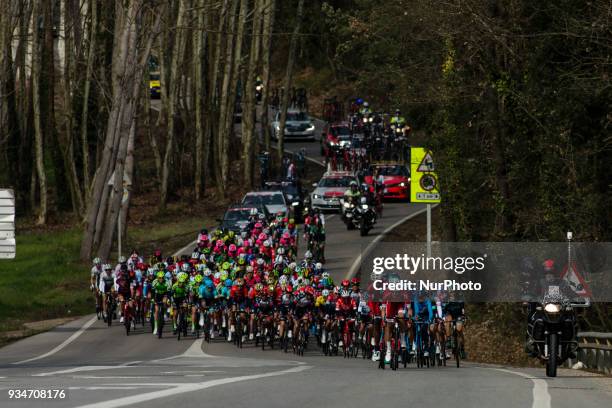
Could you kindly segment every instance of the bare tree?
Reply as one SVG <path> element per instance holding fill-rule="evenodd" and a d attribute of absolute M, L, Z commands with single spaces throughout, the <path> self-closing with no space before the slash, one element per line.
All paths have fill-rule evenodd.
<path fill-rule="evenodd" d="M 41 81 L 41 33 L 39 30 L 38 22 L 41 16 L 41 3 L 34 4 L 32 16 L 33 23 L 32 60 L 32 71 L 31 75 L 32 81 L 32 98 L 34 121 L 35 149 L 35 158 L 37 178 L 40 197 L 38 213 L 37 224 L 42 225 L 47 223 L 47 181 L 44 162 L 44 139 L 43 132 L 41 99 L 40 95 Z"/>
<path fill-rule="evenodd" d="M 203 162 L 205 141 L 205 131 L 203 123 L 204 109 L 203 105 L 205 100 L 204 88 L 203 69 L 204 50 L 207 39 L 207 35 L 205 29 L 205 23 L 204 0 L 195 0 L 194 6 L 197 17 L 197 25 L 193 30 L 193 37 L 192 41 L 194 62 L 193 65 L 194 72 L 193 77 L 195 120 L 196 144 L 195 170 L 194 174 L 195 180 L 194 184 L 195 192 L 195 197 L 198 201 L 201 198 L 203 190 L 202 186 L 203 176 L 202 172 L 205 165 Z"/>
<path fill-rule="evenodd" d="M 179 80 L 179 65 L 182 61 L 183 50 L 185 42 L 185 31 L 184 23 L 187 6 L 187 0 L 180 0 L 176 23 L 176 27 L 174 39 L 174 45 L 172 53 L 168 89 L 168 95 L 166 111 L 167 115 L 166 121 L 167 127 L 166 147 L 162 164 L 162 174 L 159 205 L 160 212 L 165 210 L 167 202 L 171 160 L 173 154 L 175 131 L 175 119 Z"/>
<path fill-rule="evenodd" d="M 286 122 L 290 90 L 292 85 L 293 71 L 298 38 L 300 30 L 302 19 L 304 4 L 304 0 L 299 0 L 296 15 L 296 23 L 292 34 L 286 70 L 284 82 L 285 90 L 281 104 L 281 108 L 279 124 L 278 143 L 278 150 L 279 162 L 282 162 L 284 151 L 284 134 Z"/>
<path fill-rule="evenodd" d="M 159 31 L 162 12 L 155 16 L 149 26 L 145 23 L 153 12 L 147 13 L 148 8 L 143 7 L 143 0 L 132 0 L 127 4 L 117 4 L 118 36 L 115 43 L 117 47 L 113 60 L 113 91 L 111 110 L 109 114 L 105 143 L 101 161 L 95 175 L 87 212 L 86 227 L 81 247 L 81 259 L 88 259 L 95 252 L 104 259 L 109 257 L 123 195 L 123 183 L 129 142 L 136 115 L 136 106 L 142 86 L 142 78 L 149 58 L 151 46 Z M 109 191 L 106 184 L 110 181 L 113 199 L 109 199 Z"/>
<path fill-rule="evenodd" d="M 256 100 L 255 86 L 257 73 L 259 67 L 261 42 L 261 31 L 263 4 L 264 0 L 254 0 L 253 22 L 247 78 L 245 88 L 245 96 L 243 100 L 242 131 L 244 174 L 244 181 L 246 186 L 253 186 L 253 166 L 255 151 L 254 146 L 256 126 L 255 120 Z"/>
<path fill-rule="evenodd" d="M 260 121 L 263 134 L 265 148 L 268 152 L 270 149 L 270 142 L 271 136 L 269 124 L 269 106 L 270 84 L 270 70 L 271 50 L 272 36 L 274 23 L 276 0 L 263 0 L 265 4 L 263 12 L 262 52 L 262 84 L 263 86 L 261 116 Z"/>

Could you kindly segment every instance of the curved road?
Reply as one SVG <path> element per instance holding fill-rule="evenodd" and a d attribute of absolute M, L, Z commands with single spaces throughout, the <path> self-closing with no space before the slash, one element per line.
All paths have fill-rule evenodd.
<path fill-rule="evenodd" d="M 275 350 L 261 351 L 248 344 L 241 351 L 217 338 L 210 344 L 190 339 L 178 342 L 170 335 L 159 340 L 141 329 L 126 337 L 122 326 L 106 327 L 91 315 L 0 349 L 0 407 L 50 406 L 67 407 L 133 407 L 202 406 L 283 408 L 310 405 L 317 407 L 377 407 L 382 406 L 459 407 L 609 407 L 612 400 L 612 379 L 569 370 L 561 370 L 557 379 L 545 379 L 543 369 L 511 369 L 467 363 L 459 369 L 453 367 L 420 369 L 410 366 L 406 369 L 381 371 L 370 361 L 323 356 L 314 346 L 302 358 Z M 373 245 L 393 225 L 422 211 L 422 206 L 403 203 L 385 205 L 384 216 L 367 237 L 360 237 L 357 231 L 347 231 L 336 215 L 328 217 L 327 264 L 336 280 L 357 271 L 359 252 Z M 9 401 L 8 389 L 65 389 L 68 399 L 60 401 Z M 317 143 L 289 143 L 287 149 L 307 147 L 312 160 L 320 160 Z"/>

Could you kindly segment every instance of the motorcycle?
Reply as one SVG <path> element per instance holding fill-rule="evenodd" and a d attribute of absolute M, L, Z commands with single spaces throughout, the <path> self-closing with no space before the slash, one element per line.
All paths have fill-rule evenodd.
<path fill-rule="evenodd" d="M 373 209 L 369 206 L 365 197 L 361 197 L 356 204 L 354 199 L 345 200 L 341 198 L 342 212 L 342 219 L 347 227 L 347 230 L 358 228 L 361 236 L 366 236 L 373 227 L 376 216 Z"/>
<path fill-rule="evenodd" d="M 562 364 L 569 358 L 575 358 L 578 345 L 576 338 L 578 327 L 576 319 L 575 307 L 589 307 L 589 300 L 585 303 L 573 303 L 569 301 L 567 296 L 561 293 L 559 286 L 549 286 L 548 290 L 542 301 L 537 304 L 528 324 L 527 330 L 529 341 L 533 348 L 533 354 L 546 363 L 546 376 L 551 377 L 556 377 L 558 366 Z"/>

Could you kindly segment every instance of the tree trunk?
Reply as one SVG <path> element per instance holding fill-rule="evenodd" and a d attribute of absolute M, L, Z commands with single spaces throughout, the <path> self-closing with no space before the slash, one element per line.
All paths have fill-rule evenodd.
<path fill-rule="evenodd" d="M 193 30 L 193 39 L 192 41 L 194 62 L 193 63 L 194 73 L 193 78 L 195 121 L 196 144 L 195 169 L 194 176 L 195 180 L 194 185 L 196 200 L 200 200 L 203 192 L 203 170 L 204 166 L 203 162 L 204 136 L 205 132 L 203 122 L 204 111 L 203 106 L 205 95 L 204 95 L 203 62 L 206 39 L 205 23 L 204 18 L 204 0 L 195 0 L 195 5 L 197 16 L 197 25 Z"/>
<path fill-rule="evenodd" d="M 301 25 L 304 5 L 304 0 L 299 0 L 296 16 L 296 23 L 292 34 L 287 65 L 284 83 L 285 92 L 284 92 L 282 101 L 279 124 L 278 145 L 278 151 L 279 163 L 282 163 L 284 151 L 284 133 L 286 121 L 290 90 L 292 86 L 293 68 L 297 46 L 298 37 Z"/>
<path fill-rule="evenodd" d="M 89 0 L 90 21 L 89 28 L 89 39 L 86 70 L 84 82 L 83 102 L 80 133 L 81 139 L 82 156 L 83 188 L 84 194 L 87 196 L 91 187 L 89 149 L 88 126 L 89 105 L 90 93 L 92 79 L 95 61 L 95 56 L 97 45 L 97 34 L 98 20 L 97 16 L 98 0 Z"/>
<path fill-rule="evenodd" d="M 263 28 L 262 41 L 262 82 L 263 86 L 262 101 L 261 116 L 260 121 L 263 134 L 265 148 L 268 152 L 271 147 L 271 134 L 269 124 L 269 106 L 270 84 L 270 70 L 271 48 L 272 36 L 274 23 L 276 0 L 264 0 Z"/>
<path fill-rule="evenodd" d="M 220 168 L 221 146 L 219 133 L 221 128 L 220 123 L 221 112 L 220 111 L 220 90 L 219 79 L 222 59 L 224 58 L 223 47 L 224 39 L 226 43 L 229 36 L 224 35 L 225 28 L 228 23 L 228 17 L 231 0 L 223 0 L 222 6 L 219 17 L 218 27 L 214 49 L 214 55 L 211 55 L 211 71 L 209 89 L 209 119 L 210 123 L 207 127 L 209 130 L 209 139 L 211 148 L 213 152 L 213 162 L 214 176 L 216 177 L 218 189 L 220 189 L 221 177 Z M 212 123 L 213 118 L 216 123 Z M 214 48 L 211 47 L 211 53 Z"/>
<path fill-rule="evenodd" d="M 235 31 L 237 17 L 236 13 L 240 0 L 232 0 L 232 5 L 229 17 L 229 22 L 227 31 L 228 33 L 226 44 L 225 64 L 224 69 L 223 84 L 221 90 L 220 109 L 218 127 L 219 162 L 221 170 L 218 177 L 217 186 L 220 194 L 224 195 L 226 186 L 229 167 L 229 135 L 226 131 L 226 125 L 229 107 L 230 103 L 235 103 L 231 99 L 230 95 L 231 79 L 233 71 L 234 53 L 235 48 L 232 39 L 237 36 L 231 34 Z"/>
<path fill-rule="evenodd" d="M 151 127 L 151 112 L 149 86 L 149 74 L 145 75 L 145 80 L 143 83 L 143 94 L 144 118 L 143 124 L 147 134 L 147 139 L 150 143 L 154 158 L 156 171 L 156 178 L 159 186 L 161 182 L 161 177 L 162 161 L 159 146 L 157 142 L 157 136 Z"/>
<path fill-rule="evenodd" d="M 89 259 L 95 250 L 100 257 L 107 259 L 110 253 L 123 192 L 123 178 L 130 134 L 136 115 L 136 107 L 142 85 L 142 79 L 148 60 L 152 43 L 158 34 L 162 13 L 156 16 L 151 31 L 140 25 L 136 30 L 136 21 L 146 21 L 143 15 L 142 0 L 132 0 L 126 9 L 122 3 L 117 4 L 117 21 L 121 21 L 116 42 L 117 47 L 113 60 L 112 102 L 101 161 L 94 177 L 92 192 L 88 207 L 86 228 L 81 247 L 81 259 Z M 114 193 L 110 206 L 107 182 L 113 172 L 112 188 Z M 136 35 L 141 35 L 141 41 L 137 41 Z M 141 48 L 136 47 L 140 42 Z"/>
<path fill-rule="evenodd" d="M 170 71 L 170 77 L 168 87 L 167 114 L 167 132 L 166 145 L 164 157 L 162 164 L 162 175 L 159 207 L 160 213 L 165 210 L 167 202 L 171 160 L 173 154 L 175 125 L 174 120 L 178 87 L 178 74 L 180 59 L 184 42 L 183 39 L 185 35 L 184 18 L 186 11 L 186 4 L 187 0 L 180 0 L 178 13 L 176 22 L 176 26 Z"/>
<path fill-rule="evenodd" d="M 256 108 L 256 97 L 255 88 L 256 78 L 259 66 L 260 56 L 261 34 L 261 17 L 263 0 L 255 0 L 254 4 L 253 19 L 253 25 L 247 78 L 245 88 L 245 96 L 243 100 L 242 133 L 244 174 L 243 176 L 245 185 L 250 188 L 253 184 L 253 165 L 255 152 L 254 145 L 256 134 L 255 112 Z"/>
<path fill-rule="evenodd" d="M 44 149 L 43 145 L 44 141 L 42 120 L 41 116 L 42 110 L 41 106 L 40 89 L 41 63 L 40 41 L 41 35 L 37 22 L 39 21 L 41 4 L 35 4 L 33 10 L 33 21 L 32 68 L 31 74 L 34 120 L 35 150 L 35 156 L 36 168 L 40 198 L 38 211 L 37 224 L 42 225 L 46 224 L 47 220 L 47 182 L 44 161 Z"/>
<path fill-rule="evenodd" d="M 83 212 L 83 200 L 79 184 L 74 157 L 74 144 L 73 133 L 74 128 L 73 99 L 72 101 L 74 75 L 76 60 L 74 51 L 75 47 L 73 32 L 74 22 L 72 19 L 72 8 L 70 5 L 71 1 L 66 1 L 63 8 L 64 13 L 63 22 L 60 26 L 64 37 L 64 47 L 65 53 L 63 79 L 63 110 L 64 130 L 63 135 L 58 138 L 61 145 L 57 147 L 61 150 L 66 176 L 66 181 L 69 187 L 73 210 L 76 215 L 82 216 Z"/>

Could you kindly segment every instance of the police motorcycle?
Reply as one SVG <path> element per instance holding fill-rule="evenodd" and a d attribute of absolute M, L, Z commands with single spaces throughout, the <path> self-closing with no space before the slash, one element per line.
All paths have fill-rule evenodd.
<path fill-rule="evenodd" d="M 360 236 L 366 236 L 373 227 L 376 221 L 376 214 L 373 208 L 370 206 L 366 197 L 360 196 L 362 197 L 345 197 L 341 198 L 341 217 L 347 227 L 347 230 L 360 229 Z"/>
<path fill-rule="evenodd" d="M 555 282 L 546 282 L 543 298 L 534 304 L 534 308 L 528 322 L 527 333 L 532 356 L 537 357 L 546 364 L 546 376 L 555 378 L 557 374 L 557 367 L 570 358 L 575 358 L 578 345 L 576 337 L 578 330 L 575 308 L 588 307 L 591 302 L 587 299 L 577 300 L 572 292 L 563 281 Z"/>

